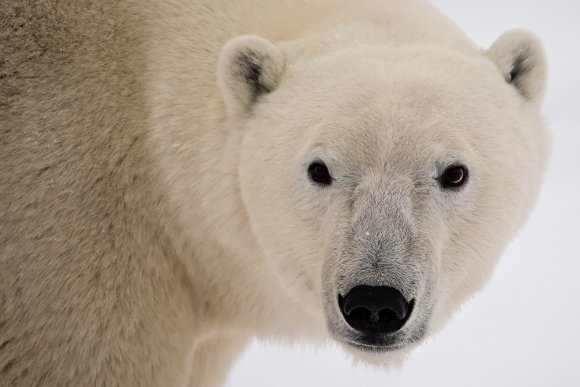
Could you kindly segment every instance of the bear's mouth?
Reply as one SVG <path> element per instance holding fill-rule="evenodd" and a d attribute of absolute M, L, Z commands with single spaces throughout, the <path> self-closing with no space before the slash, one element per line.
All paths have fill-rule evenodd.
<path fill-rule="evenodd" d="M 354 335 L 348 334 L 339 336 L 334 334 L 334 336 L 339 342 L 362 352 L 377 354 L 397 351 L 421 341 L 425 335 L 426 331 L 426 326 L 422 325 L 413 331 L 411 335 L 404 335 L 401 333 L 393 335 L 378 334 L 372 335 Z"/>
<path fill-rule="evenodd" d="M 394 343 L 389 345 L 381 344 L 370 344 L 362 342 L 357 342 L 349 340 L 345 340 L 344 343 L 360 351 L 365 352 L 378 354 L 377 353 L 393 352 L 401 349 L 406 346 L 405 342 Z"/>

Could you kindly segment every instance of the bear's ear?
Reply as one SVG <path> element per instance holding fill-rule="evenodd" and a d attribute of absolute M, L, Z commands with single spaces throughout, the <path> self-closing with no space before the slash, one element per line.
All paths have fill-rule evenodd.
<path fill-rule="evenodd" d="M 285 58 L 280 49 L 266 39 L 253 35 L 243 35 L 233 39 L 224 46 L 219 57 L 217 73 L 219 86 L 229 111 L 242 112 L 249 111 L 259 96 L 273 91 L 277 86 L 285 68 Z"/>
<path fill-rule="evenodd" d="M 544 51 L 541 43 L 537 37 L 530 32 L 525 30 L 512 30 L 506 32 L 497 39 L 487 51 L 487 55 L 495 62 L 507 82 L 515 87 L 524 99 L 531 102 L 537 102 L 541 101 L 544 93 L 546 78 L 546 63 Z"/>

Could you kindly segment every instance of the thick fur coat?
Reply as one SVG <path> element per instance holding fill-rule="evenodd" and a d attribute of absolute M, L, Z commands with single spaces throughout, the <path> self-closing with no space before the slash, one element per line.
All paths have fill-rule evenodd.
<path fill-rule="evenodd" d="M 252 337 L 321 340 L 331 336 L 354 354 L 375 363 L 394 361 L 444 323 L 461 302 L 484 284 L 507 242 L 523 223 L 537 193 L 546 156 L 545 133 L 539 114 L 545 79 L 544 53 L 536 38 L 524 31 L 507 32 L 486 51 L 475 47 L 454 24 L 422 1 L 184 1 L 50 1 L 4 0 L 0 3 L 0 386 L 219 386 L 232 362 Z M 395 287 L 415 303 L 413 314 L 401 332 L 369 344 L 345 323 L 336 300 L 359 284 Z M 469 181 L 461 191 L 447 191 L 438 183 L 447 167 L 460 163 L 469 167 Z M 322 188 L 307 176 L 314 159 L 326 163 L 333 184 Z"/>

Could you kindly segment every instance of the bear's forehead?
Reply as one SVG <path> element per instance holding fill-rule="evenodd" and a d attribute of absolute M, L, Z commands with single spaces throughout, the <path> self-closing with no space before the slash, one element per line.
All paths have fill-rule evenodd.
<path fill-rule="evenodd" d="M 318 56 L 296 57 L 288 57 L 288 71 L 294 82 L 316 83 L 320 86 L 325 83 L 337 86 L 337 82 L 348 83 L 353 81 L 364 86 L 370 81 L 396 81 L 405 82 L 428 81 L 436 81 L 449 83 L 471 81 L 470 85 L 489 85 L 486 78 L 500 76 L 497 68 L 492 61 L 480 52 L 470 53 L 456 51 L 443 47 L 410 46 L 394 47 L 383 45 L 358 45 L 338 48 L 332 51 L 324 53 Z"/>
<path fill-rule="evenodd" d="M 280 125 L 304 135 L 286 139 L 290 142 L 317 144 L 308 148 L 307 152 L 316 147 L 333 157 L 356 168 L 366 169 L 375 166 L 400 164 L 397 168 L 417 170 L 421 166 L 455 155 L 469 154 L 483 146 L 489 151 L 506 130 L 506 122 L 517 122 L 516 97 L 492 63 L 486 59 L 437 49 L 397 50 L 372 47 L 354 50 L 349 49 L 292 66 L 279 91 L 265 108 L 269 118 L 274 117 L 275 122 L 268 120 L 268 127 Z"/>
<path fill-rule="evenodd" d="M 463 117 L 477 117 L 479 111 L 488 114 L 497 106 L 497 100 L 513 99 L 497 69 L 489 60 L 438 49 L 391 49 L 372 47 L 369 48 L 346 49 L 290 67 L 281 89 L 289 89 L 282 97 L 285 103 L 289 100 L 300 109 L 300 115 L 311 113 L 332 118 L 337 117 L 347 119 L 351 116 L 362 117 L 366 120 L 444 121 L 459 120 Z"/>
<path fill-rule="evenodd" d="M 370 120 L 364 119 L 358 122 L 353 120 L 351 123 L 343 122 L 337 125 L 330 125 L 320 129 L 316 135 L 319 147 L 326 155 L 344 165 L 348 164 L 350 169 L 359 169 L 366 170 L 374 168 L 392 167 L 401 170 L 412 170 L 421 169 L 421 166 L 429 166 L 434 162 L 448 155 L 458 156 L 467 153 L 471 148 L 469 142 L 461 133 L 445 130 L 434 122 L 430 124 L 416 125 L 412 122 L 405 122 L 397 119 L 392 121 L 384 120 Z"/>
<path fill-rule="evenodd" d="M 388 93 L 369 93 L 365 97 L 347 101 L 332 116 L 328 115 L 318 123 L 315 136 L 320 143 L 324 143 L 326 148 L 342 155 L 349 154 L 349 158 L 356 158 L 360 155 L 366 159 L 379 161 L 386 159 L 408 160 L 411 154 L 419 158 L 435 156 L 443 151 L 458 151 L 469 147 L 469 141 L 474 131 L 481 126 L 477 121 L 477 112 L 446 102 L 436 94 L 431 95 L 410 93 L 395 95 Z"/>

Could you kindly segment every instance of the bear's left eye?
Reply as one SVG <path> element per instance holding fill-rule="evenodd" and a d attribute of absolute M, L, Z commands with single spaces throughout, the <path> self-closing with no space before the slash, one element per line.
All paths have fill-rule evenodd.
<path fill-rule="evenodd" d="M 330 185 L 332 182 L 332 178 L 325 164 L 321 161 L 316 161 L 311 163 L 308 169 L 308 173 L 310 177 L 310 179 L 316 183 L 323 185 Z"/>
<path fill-rule="evenodd" d="M 461 187 L 467 182 L 468 178 L 468 171 L 466 167 L 462 165 L 456 165 L 446 168 L 445 170 L 438 180 L 442 188 L 451 189 L 456 189 Z"/>

